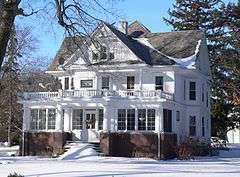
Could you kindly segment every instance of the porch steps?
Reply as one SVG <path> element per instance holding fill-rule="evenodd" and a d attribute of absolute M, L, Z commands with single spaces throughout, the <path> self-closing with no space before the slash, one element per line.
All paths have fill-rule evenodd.
<path fill-rule="evenodd" d="M 100 147 L 100 143 L 98 142 L 91 142 L 73 141 L 68 141 L 64 147 L 65 149 L 65 153 L 59 156 L 59 159 L 64 160 L 75 160 L 86 157 L 93 156 L 100 156 L 104 155 L 101 152 Z"/>

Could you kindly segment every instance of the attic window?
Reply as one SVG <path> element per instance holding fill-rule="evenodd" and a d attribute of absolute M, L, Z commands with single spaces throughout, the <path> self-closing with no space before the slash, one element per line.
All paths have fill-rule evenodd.
<path fill-rule="evenodd" d="M 96 50 L 92 52 L 92 60 L 95 62 L 104 60 L 108 60 L 109 58 L 109 60 L 114 59 L 114 53 L 108 51 L 110 50 L 107 50 L 107 47 L 103 46 L 100 46 L 99 49 Z"/>

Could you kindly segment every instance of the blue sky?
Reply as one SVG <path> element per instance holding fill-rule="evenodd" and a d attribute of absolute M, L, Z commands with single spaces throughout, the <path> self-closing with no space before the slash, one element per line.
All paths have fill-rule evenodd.
<path fill-rule="evenodd" d="M 163 18 L 168 16 L 167 12 L 169 8 L 171 8 L 175 0 L 118 0 L 115 5 L 116 12 L 119 16 L 118 20 L 126 20 L 132 23 L 134 20 L 138 20 L 144 24 L 148 28 L 153 32 L 161 32 L 170 31 L 171 29 L 163 20 Z M 39 40 L 38 50 L 37 55 L 44 57 L 48 57 L 50 61 L 55 55 L 61 44 L 65 36 L 64 32 L 61 27 L 58 26 L 47 19 L 42 19 L 41 22 L 36 20 L 36 18 L 32 17 L 25 17 L 21 18 L 18 18 L 18 21 L 23 25 L 32 26 L 34 36 Z M 238 0 L 223 0 L 226 2 L 235 2 Z"/>

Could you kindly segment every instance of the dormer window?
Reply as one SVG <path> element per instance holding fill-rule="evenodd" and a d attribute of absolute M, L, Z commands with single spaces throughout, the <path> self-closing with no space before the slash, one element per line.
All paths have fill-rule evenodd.
<path fill-rule="evenodd" d="M 108 60 L 114 59 L 114 53 L 108 51 L 110 50 L 107 50 L 107 47 L 102 45 L 103 46 L 101 46 L 97 49 L 92 52 L 92 59 L 94 62 Z"/>

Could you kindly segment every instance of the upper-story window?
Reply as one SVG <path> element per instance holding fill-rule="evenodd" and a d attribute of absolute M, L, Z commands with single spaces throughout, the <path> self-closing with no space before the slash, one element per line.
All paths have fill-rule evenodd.
<path fill-rule="evenodd" d="M 92 88 L 93 86 L 93 80 L 81 80 L 81 86 L 80 84 L 81 88 Z"/>
<path fill-rule="evenodd" d="M 209 96 L 207 91 L 206 93 L 206 107 L 210 106 L 209 105 Z"/>
<path fill-rule="evenodd" d="M 189 86 L 189 99 L 192 100 L 196 100 L 196 82 L 190 81 Z"/>
<path fill-rule="evenodd" d="M 71 89 L 74 90 L 74 78 L 71 78 Z"/>
<path fill-rule="evenodd" d="M 64 89 L 67 90 L 69 89 L 69 77 L 65 77 L 64 84 Z"/>
<path fill-rule="evenodd" d="M 156 76 L 155 79 L 155 90 L 163 90 L 163 77 L 161 76 Z"/>
<path fill-rule="evenodd" d="M 102 76 L 102 89 L 108 89 L 109 91 L 110 85 L 110 80 L 108 76 L 104 76 L 103 78 Z"/>
<path fill-rule="evenodd" d="M 133 76 L 127 76 L 127 89 L 134 89 L 135 79 L 135 77 Z"/>
<path fill-rule="evenodd" d="M 109 60 L 114 59 L 114 53 L 109 51 L 106 46 L 100 45 L 102 46 L 99 46 L 96 50 L 92 51 L 92 60 L 95 62 L 103 60 Z"/>

